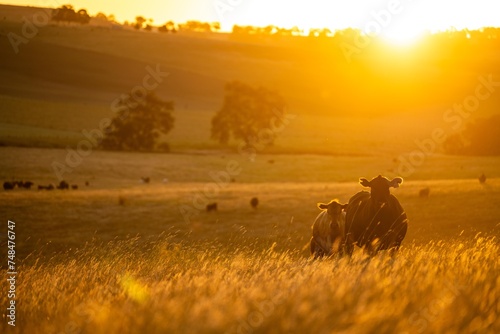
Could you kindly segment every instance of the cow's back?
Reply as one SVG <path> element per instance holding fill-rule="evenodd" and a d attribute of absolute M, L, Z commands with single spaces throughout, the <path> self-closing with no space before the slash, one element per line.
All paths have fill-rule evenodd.
<path fill-rule="evenodd" d="M 355 222 L 363 221 L 365 216 L 369 215 L 368 208 L 371 196 L 369 192 L 365 191 L 360 191 L 354 195 L 350 198 L 346 212 L 346 219 L 345 223 L 346 233 L 352 233 L 353 228 L 357 225 L 359 225 Z"/>
<path fill-rule="evenodd" d="M 372 242 L 377 239 L 381 242 L 379 249 L 386 249 L 394 245 L 398 246 L 405 237 L 407 228 L 407 218 L 403 208 L 395 196 L 391 194 L 388 203 L 383 208 L 375 210 L 372 206 L 370 192 L 362 191 L 352 196 L 347 209 L 346 220 L 346 232 L 351 241 L 357 243 L 358 246 L 362 247 Z"/>

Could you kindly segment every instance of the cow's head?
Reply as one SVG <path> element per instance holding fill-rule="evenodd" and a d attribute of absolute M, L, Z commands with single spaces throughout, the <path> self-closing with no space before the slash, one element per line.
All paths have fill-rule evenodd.
<path fill-rule="evenodd" d="M 337 200 L 333 200 L 328 203 L 329 204 L 318 203 L 318 208 L 324 210 L 326 209 L 329 215 L 333 218 L 338 216 L 342 213 L 341 212 L 346 210 L 348 205 L 346 204 L 340 204 Z"/>
<path fill-rule="evenodd" d="M 390 197 L 390 187 L 397 188 L 402 184 L 403 180 L 401 177 L 397 177 L 390 181 L 390 180 L 380 175 L 378 177 L 374 178 L 370 181 L 364 178 L 360 178 L 360 184 L 366 187 L 371 187 L 371 199 L 374 205 L 378 207 L 388 202 Z"/>

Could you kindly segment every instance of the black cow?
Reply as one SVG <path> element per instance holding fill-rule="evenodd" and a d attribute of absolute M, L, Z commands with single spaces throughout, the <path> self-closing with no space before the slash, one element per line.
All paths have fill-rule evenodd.
<path fill-rule="evenodd" d="M 23 181 L 22 187 L 26 189 L 30 190 L 31 188 L 34 184 L 33 182 L 29 181 L 25 181 L 24 183 Z"/>
<path fill-rule="evenodd" d="M 391 181 L 380 175 L 370 181 L 364 178 L 360 178 L 360 185 L 371 188 L 371 192 L 362 191 L 354 195 L 349 201 L 346 216 L 346 252 L 351 256 L 355 244 L 359 247 L 363 248 L 368 254 L 372 255 L 376 254 L 379 250 L 385 250 L 390 249 L 392 254 L 398 249 L 407 232 L 408 219 L 406 214 L 396 197 L 390 194 L 390 187 L 397 188 L 404 181 L 399 176 Z"/>
<path fill-rule="evenodd" d="M 431 188 L 427 187 L 422 189 L 419 191 L 419 197 L 424 198 L 428 198 L 430 194 L 430 189 Z"/>
<path fill-rule="evenodd" d="M 38 190 L 54 190 L 56 187 L 52 184 L 50 184 L 46 186 L 40 185 L 38 185 Z"/>
<path fill-rule="evenodd" d="M 13 190 L 15 187 L 16 186 L 15 183 L 6 181 L 6 182 L 3 183 L 3 186 L 4 190 Z"/>
<path fill-rule="evenodd" d="M 208 204 L 207 203 L 206 210 L 207 212 L 216 211 L 218 210 L 218 205 L 215 201 L 214 203 Z"/>
<path fill-rule="evenodd" d="M 70 187 L 70 186 L 66 181 L 62 180 L 57 187 L 57 189 L 64 190 L 69 189 Z"/>
<path fill-rule="evenodd" d="M 256 209 L 259 203 L 259 201 L 257 197 L 255 197 L 251 199 L 250 204 L 252 208 Z"/>

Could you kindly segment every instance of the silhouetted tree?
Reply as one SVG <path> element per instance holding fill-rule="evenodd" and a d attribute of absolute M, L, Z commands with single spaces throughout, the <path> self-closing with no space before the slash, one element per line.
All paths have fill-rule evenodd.
<path fill-rule="evenodd" d="M 212 119 L 211 138 L 222 143 L 227 143 L 231 138 L 243 140 L 247 146 L 255 143 L 259 143 L 259 131 L 267 129 L 271 127 L 270 123 L 274 120 L 275 124 L 279 124 L 283 119 L 285 115 L 285 103 L 282 97 L 278 93 L 262 87 L 255 88 L 237 81 L 226 83 L 225 90 L 225 95 L 222 108 L 216 114 Z M 276 133 L 267 133 L 266 142 L 271 143 L 275 140 Z"/>
<path fill-rule="evenodd" d="M 82 24 L 88 24 L 90 21 L 90 16 L 85 9 L 81 9 L 76 12 L 72 5 L 62 5 L 62 6 L 53 10 L 51 20 L 57 22 L 74 22 Z"/>
<path fill-rule="evenodd" d="M 323 38 L 332 37 L 333 35 L 330 29 L 326 28 L 321 28 L 323 29 L 310 29 L 309 33 L 309 37 L 316 37 Z"/>
<path fill-rule="evenodd" d="M 205 22 L 195 21 L 187 21 L 186 23 L 180 24 L 179 25 L 179 30 L 195 32 L 209 32 L 213 31 L 214 27 L 213 25 L 215 24 L 216 28 L 218 23 L 214 23 L 213 22 L 213 24 Z M 220 24 L 219 27 L 220 29 Z"/>
<path fill-rule="evenodd" d="M 106 14 L 102 12 L 98 12 L 95 16 L 96 19 L 103 21 L 112 22 L 112 23 L 116 21 L 115 15 L 114 14 L 106 15 Z"/>
<path fill-rule="evenodd" d="M 168 21 L 168 22 L 164 24 L 165 25 L 159 27 L 158 30 L 160 32 L 170 32 L 175 33 L 176 31 L 175 23 L 172 21 Z"/>
<path fill-rule="evenodd" d="M 172 21 L 170 21 L 165 24 L 165 25 L 168 31 L 173 31 L 177 30 L 175 28 L 175 23 Z"/>
<path fill-rule="evenodd" d="M 211 31 L 216 32 L 220 31 L 221 27 L 220 23 L 218 22 L 213 22 L 211 25 Z"/>
<path fill-rule="evenodd" d="M 80 9 L 77 13 L 77 19 L 76 17 L 77 22 L 78 22 L 82 24 L 88 24 L 90 21 L 90 16 L 85 9 Z"/>
<path fill-rule="evenodd" d="M 102 148 L 106 149 L 117 150 L 150 151 L 156 147 L 161 147 L 164 151 L 167 143 L 157 143 L 160 136 L 168 133 L 173 127 L 174 123 L 174 119 L 171 113 L 174 109 L 174 105 L 172 101 L 162 101 L 153 93 L 147 93 L 146 96 L 138 101 L 129 95 L 120 100 L 117 107 L 119 111 L 107 129 L 105 137 L 101 143 Z"/>
<path fill-rule="evenodd" d="M 108 19 L 107 15 L 102 12 L 98 12 L 95 16 L 96 19 L 104 20 L 107 21 Z"/>
<path fill-rule="evenodd" d="M 141 16 L 137 16 L 135 19 L 134 28 L 138 30 L 142 29 L 143 26 L 146 21 L 146 19 L 145 18 Z"/>

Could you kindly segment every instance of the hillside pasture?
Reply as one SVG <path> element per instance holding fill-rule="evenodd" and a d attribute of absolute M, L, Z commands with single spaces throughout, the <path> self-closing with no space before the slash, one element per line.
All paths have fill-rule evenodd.
<path fill-rule="evenodd" d="M 242 235 L 256 239 L 265 248 L 276 242 L 280 249 L 303 249 L 310 237 L 310 227 L 318 212 L 315 204 L 336 198 L 345 204 L 354 193 L 364 189 L 357 183 L 358 177 L 372 177 L 380 173 L 392 178 L 393 174 L 386 169 L 393 161 L 381 163 L 378 157 L 361 157 L 294 156 L 261 154 L 253 162 L 240 155 L 212 154 L 143 154 L 102 152 L 96 151 L 83 159 L 82 163 L 64 177 L 71 184 L 79 184 L 79 190 L 51 191 L 26 190 L 0 191 L 0 201 L 5 217 L 18 222 L 19 234 L 19 254 L 25 256 L 41 248 L 48 254 L 70 248 L 75 249 L 95 239 L 105 242 L 116 238 L 123 239 L 137 235 L 148 237 L 158 235 L 163 232 L 174 233 L 177 240 L 206 241 L 215 239 L 222 242 L 229 238 Z M 406 210 L 411 223 L 406 242 L 424 243 L 458 236 L 471 237 L 478 233 L 498 233 L 500 213 L 497 204 L 500 197 L 500 182 L 497 158 L 474 159 L 441 157 L 432 158 L 418 173 L 406 179 L 401 188 L 393 190 Z M 19 179 L 29 180 L 42 185 L 58 182 L 51 167 L 53 161 L 64 162 L 66 151 L 57 149 L 0 148 L 3 158 L 0 170 L 4 181 Z M 216 201 L 220 211 L 212 213 L 205 212 L 204 205 Z M 227 163 L 236 163 L 239 167 L 237 176 L 227 173 Z M 485 185 L 480 184 L 475 176 L 483 172 L 489 177 Z M 419 190 L 430 187 L 430 198 L 419 198 Z M 256 211 L 248 203 L 252 197 L 258 197 L 260 202 Z M 151 177 L 151 184 L 141 184 L 140 177 Z M 454 170 L 450 166 L 463 166 Z"/>

